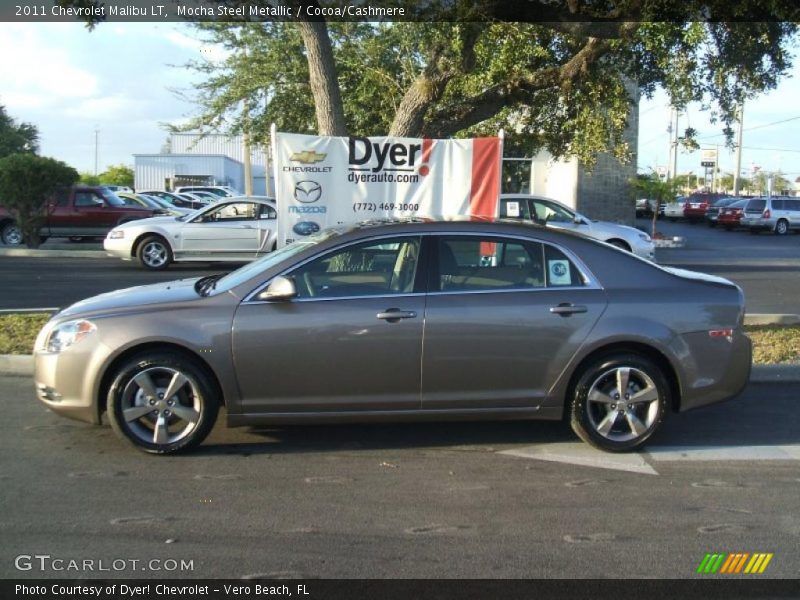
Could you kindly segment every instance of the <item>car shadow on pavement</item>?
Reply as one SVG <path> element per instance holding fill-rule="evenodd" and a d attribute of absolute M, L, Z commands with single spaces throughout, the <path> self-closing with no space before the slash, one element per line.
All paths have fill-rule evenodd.
<path fill-rule="evenodd" d="M 209 455 L 222 454 L 232 455 L 312 453 L 331 451 L 364 451 L 423 448 L 451 449 L 461 451 L 495 451 L 523 445 L 575 442 L 579 441 L 566 421 L 470 421 L 466 422 L 440 422 L 305 425 L 228 429 L 218 426 L 209 438 L 196 452 Z M 716 446 L 725 447 L 800 445 L 800 395 L 796 384 L 751 384 L 741 395 L 730 401 L 677 414 L 671 412 L 660 431 L 650 441 L 650 446 Z"/>
<path fill-rule="evenodd" d="M 523 444 L 564 442 L 578 440 L 566 423 L 555 421 L 486 421 L 482 422 L 439 422 L 301 425 L 214 431 L 211 437 L 195 451 L 206 454 L 278 454 L 312 453 L 331 451 L 363 451 L 423 448 L 451 449 L 463 451 L 492 451 Z"/>

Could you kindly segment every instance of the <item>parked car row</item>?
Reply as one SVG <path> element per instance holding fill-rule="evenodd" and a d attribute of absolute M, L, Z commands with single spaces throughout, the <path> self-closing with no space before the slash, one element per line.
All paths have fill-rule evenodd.
<path fill-rule="evenodd" d="M 705 221 L 709 227 L 721 226 L 727 230 L 745 228 L 756 234 L 762 231 L 771 232 L 777 235 L 784 235 L 791 231 L 800 231 L 800 198 L 778 196 L 766 197 L 743 197 L 725 196 L 717 198 L 712 201 L 690 196 L 666 205 L 664 216 L 673 221 L 683 217 L 691 222 L 697 222 L 701 219 Z"/>

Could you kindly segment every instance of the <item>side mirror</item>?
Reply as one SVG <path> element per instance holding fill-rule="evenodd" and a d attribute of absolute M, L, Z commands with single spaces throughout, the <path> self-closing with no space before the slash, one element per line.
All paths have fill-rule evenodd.
<path fill-rule="evenodd" d="M 257 295 L 257 299 L 264 301 L 277 301 L 288 300 L 297 296 L 297 290 L 294 281 L 286 277 L 279 276 L 274 279 L 264 291 Z"/>

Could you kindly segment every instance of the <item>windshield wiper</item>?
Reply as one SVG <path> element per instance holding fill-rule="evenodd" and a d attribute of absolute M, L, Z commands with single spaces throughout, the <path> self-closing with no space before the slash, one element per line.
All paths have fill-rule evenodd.
<path fill-rule="evenodd" d="M 195 284 L 195 289 L 198 294 L 202 296 L 207 296 L 216 286 L 216 282 L 226 274 L 224 273 L 220 273 L 200 278 Z"/>

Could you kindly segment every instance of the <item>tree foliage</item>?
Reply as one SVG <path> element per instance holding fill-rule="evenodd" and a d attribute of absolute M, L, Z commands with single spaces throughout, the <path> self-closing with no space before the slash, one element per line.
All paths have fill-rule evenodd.
<path fill-rule="evenodd" d="M 196 24 L 199 34 L 206 43 L 223 45 L 230 54 L 223 62 L 197 61 L 189 65 L 204 78 L 193 97 L 202 110 L 184 129 L 241 131 L 248 126 L 256 138 L 265 139 L 271 121 L 281 130 L 340 134 L 430 137 L 493 135 L 502 127 L 509 133 L 506 146 L 527 154 L 543 148 L 558 156 L 575 155 L 590 164 L 597 153 L 609 149 L 622 159 L 631 155 L 623 136 L 632 106 L 638 100 L 637 89 L 649 97 L 662 86 L 679 109 L 690 102 L 701 102 L 730 136 L 737 101 L 774 87 L 790 65 L 786 46 L 797 28 L 790 22 L 664 22 L 524 23 L 487 21 L 471 22 L 402 22 L 377 24 L 329 22 L 321 34 L 329 39 L 336 90 L 325 84 L 322 89 L 339 94 L 345 122 L 341 131 L 325 131 L 319 120 L 314 59 L 306 50 L 308 41 L 295 23 Z M 691 130 L 683 134 L 685 144 L 693 144 Z M 486 11 L 500 10 L 490 2 L 484 2 Z M 335 98 L 327 97 L 327 105 L 336 106 Z"/>
<path fill-rule="evenodd" d="M 269 123 L 275 122 L 281 130 L 336 135 L 384 134 L 419 137 L 465 137 L 507 130 L 506 147 L 517 153 L 546 149 L 556 156 L 576 156 L 590 165 L 598 152 L 609 150 L 622 159 L 631 156 L 623 134 L 639 91 L 648 97 L 663 87 L 677 109 L 699 101 L 721 125 L 731 144 L 736 105 L 746 98 L 775 87 L 790 66 L 789 43 L 796 32 L 800 14 L 794 0 L 688 0 L 679 3 L 660 0 L 590 0 L 509 2 L 505 0 L 429 0 L 404 7 L 411 22 L 370 24 L 317 20 L 280 23 L 202 23 L 198 27 L 205 42 L 224 46 L 231 54 L 220 64 L 201 60 L 188 65 L 205 78 L 196 89 L 200 113 L 186 128 L 233 132 L 249 131 L 255 140 L 266 141 Z M 303 5 L 340 5 L 332 0 L 303 0 Z M 694 144 L 691 130 L 680 137 L 686 146 Z M 56 0 L 61 4 L 86 4 L 94 0 Z M 253 0 L 219 0 L 231 5 L 247 4 Z"/>
<path fill-rule="evenodd" d="M 683 185 L 680 179 L 676 178 L 668 180 L 663 180 L 656 172 L 644 175 L 642 174 L 637 175 L 633 180 L 629 182 L 632 195 L 636 198 L 645 198 L 655 202 L 652 219 L 651 235 L 655 238 L 656 232 L 656 223 L 660 206 L 666 203 L 673 201 L 678 193 L 682 190 Z"/>
<path fill-rule="evenodd" d="M 132 168 L 123 164 L 111 165 L 99 176 L 99 181 L 106 184 L 125 186 L 132 187 L 134 182 L 134 172 Z"/>
<path fill-rule="evenodd" d="M 38 150 L 38 139 L 39 135 L 36 127 L 29 123 L 18 123 L 8 115 L 4 106 L 0 105 L 0 158 L 17 153 L 36 153 Z"/>
<path fill-rule="evenodd" d="M 74 184 L 78 179 L 77 171 L 64 163 L 51 158 L 19 153 L 0 158 L 0 204 L 8 210 L 15 220 L 28 247 L 35 248 L 40 244 L 39 231 L 45 221 L 48 200 L 57 192 Z"/>

